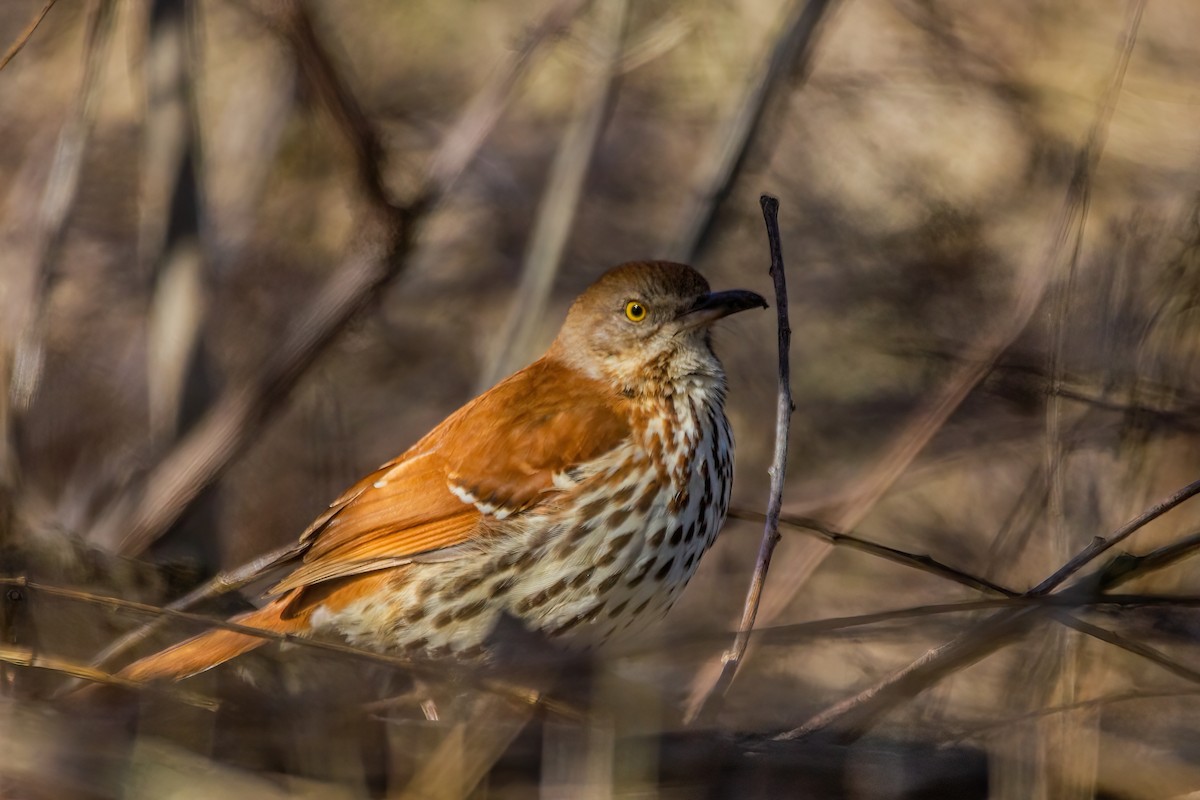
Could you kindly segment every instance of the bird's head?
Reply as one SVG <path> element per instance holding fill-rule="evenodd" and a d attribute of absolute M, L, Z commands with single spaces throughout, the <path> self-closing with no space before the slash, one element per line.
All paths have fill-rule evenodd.
<path fill-rule="evenodd" d="M 574 302 L 549 354 L 593 378 L 614 384 L 623 393 L 635 392 L 651 383 L 679 380 L 690 375 L 722 376 L 721 368 L 710 347 L 710 326 L 720 318 L 751 308 L 768 306 L 763 297 L 747 290 L 712 292 L 705 278 L 688 265 L 662 261 L 630 262 L 607 271 Z"/>

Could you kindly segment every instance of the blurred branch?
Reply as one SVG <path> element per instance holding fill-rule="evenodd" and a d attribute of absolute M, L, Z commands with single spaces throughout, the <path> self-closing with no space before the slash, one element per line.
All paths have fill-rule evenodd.
<path fill-rule="evenodd" d="M 793 89 L 803 85 L 815 46 L 818 31 L 834 0 L 796 0 L 789 4 L 778 36 L 763 67 L 751 78 L 734 113 L 714 136 L 714 145 L 695 171 L 696 177 L 691 186 L 679 231 L 667 254 L 670 259 L 687 263 L 695 262 L 708 240 L 716 218 L 746 162 L 758 131 L 770 105 L 778 104 L 784 87 Z"/>
<path fill-rule="evenodd" d="M 443 186 L 443 191 L 453 185 L 471 160 L 507 105 L 507 101 L 532 64 L 535 56 L 547 41 L 562 36 L 592 0 L 556 0 L 540 20 L 527 33 L 520 46 L 507 63 L 496 71 L 492 80 L 472 99 L 431 160 L 426 174 L 426 186 Z"/>
<path fill-rule="evenodd" d="M 770 274 L 773 280 L 777 313 L 778 347 L 778 387 L 773 461 L 769 470 L 770 490 L 763 535 L 755 567 L 747 593 L 739 626 L 733 645 L 720 656 L 718 671 L 716 662 L 703 668 L 694 683 L 685 717 L 687 724 L 714 715 L 722 699 L 735 678 L 748 645 L 758 611 L 767 574 L 775 548 L 780 539 L 779 527 L 786 470 L 790 421 L 794 410 L 790 382 L 790 354 L 791 332 L 789 319 L 786 280 L 778 221 L 779 204 L 777 198 L 762 194 L 760 202 L 767 232 L 770 256 Z M 715 676 L 709 684 L 706 675 L 715 671 Z"/>
<path fill-rule="evenodd" d="M 110 42 L 115 6 L 112 0 L 95 0 L 88 16 L 85 43 L 83 76 L 70 114 L 59 133 L 50 170 L 41 199 L 32 236 L 34 242 L 30 267 L 32 279 L 25 315 L 12 342 L 6 337 L 0 339 L 0 451 L 0 539 L 9 535 L 12 498 L 19 476 L 16 435 L 20 417 L 32 404 L 41 378 L 44 356 L 45 300 L 51 287 L 71 212 L 74 207 L 87 143 L 94 120 L 100 77 Z"/>
<path fill-rule="evenodd" d="M 0 59 L 0 70 L 4 69 L 13 58 L 22 50 L 47 14 L 58 0 L 47 0 L 42 9 L 35 15 Z"/>
<path fill-rule="evenodd" d="M 378 135 L 320 43 L 304 4 L 293 0 L 274 10 L 268 18 L 287 40 L 322 105 L 356 155 L 357 172 L 370 209 L 359 226 L 364 232 L 357 250 L 332 276 L 256 374 L 228 387 L 186 438 L 167 454 L 141 485 L 132 488 L 106 508 L 88 537 L 127 555 L 138 555 L 161 536 L 249 443 L 275 407 L 284 401 L 308 368 L 351 319 L 402 271 L 413 248 L 417 225 L 430 208 L 441 200 L 457 174 L 447 171 L 431 174 L 405 205 L 390 202 L 382 178 Z M 446 137 L 444 147 L 462 147 L 463 127 L 477 130 L 471 139 L 477 146 L 487 131 L 479 131 L 480 120 L 468 110 Z M 522 69 L 523 57 L 518 54 L 511 69 L 497 71 L 497 81 L 511 87 L 510 72 Z M 468 159 L 460 154 L 457 159 L 464 165 Z"/>
<path fill-rule="evenodd" d="M 985 736 L 993 732 L 1002 731 L 1025 722 L 1077 710 L 1101 707 L 1123 703 L 1159 699 L 1170 699 L 1200 696 L 1200 689 L 1179 689 L 1172 690 L 1132 692 L 1102 696 L 1061 705 L 1037 709 L 1026 713 L 1008 717 L 982 725 L 957 732 L 944 742 L 952 744 Z"/>
<path fill-rule="evenodd" d="M 548 300 L 577 211 L 584 184 L 611 107 L 625 32 L 629 0 L 604 0 L 598 4 L 595 38 L 600 57 L 587 89 L 582 90 L 577 109 L 566 130 L 551 168 L 538 210 L 521 275 L 509 312 L 480 381 L 479 390 L 488 388 L 527 361 L 544 318 L 542 312 Z"/>

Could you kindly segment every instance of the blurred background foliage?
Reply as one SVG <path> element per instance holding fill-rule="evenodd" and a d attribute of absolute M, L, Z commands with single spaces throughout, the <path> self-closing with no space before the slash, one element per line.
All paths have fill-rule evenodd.
<path fill-rule="evenodd" d="M 59 1 L 0 75 L 0 363 L 4 377 L 0 573 L 160 605 L 215 574 L 289 542 L 348 482 L 394 455 L 497 376 L 535 357 L 554 335 L 567 303 L 609 265 L 646 257 L 685 258 L 720 286 L 771 292 L 757 196 L 779 197 L 791 303 L 794 402 L 784 510 L 1023 593 L 1090 543 L 1198 476 L 1200 314 L 1200 6 L 1190 0 L 1140 2 L 912 0 L 624 2 L 179 0 Z M 762 524 L 733 519 L 667 621 L 563 690 L 584 715 L 461 705 L 467 686 L 422 684 L 415 696 L 441 697 L 444 722 L 424 721 L 417 699 L 363 710 L 397 681 L 298 648 L 276 652 L 267 676 L 232 667 L 190 683 L 229 700 L 217 714 L 158 698 L 117 714 L 65 711 L 45 698 L 58 672 L 7 667 L 2 766 L 6 796 L 477 796 L 1163 797 L 1199 791 L 1197 571 L 1186 558 L 1123 588 L 1170 601 L 1081 606 L 1074 617 L 1111 632 L 1109 641 L 1048 619 L 994 642 L 889 706 L 859 734 L 770 742 L 980 622 L 988 612 L 901 617 L 817 635 L 797 623 L 993 596 L 785 525 L 759 624 L 779 628 L 751 650 L 719 713 L 688 729 L 680 721 L 737 622 Z M 718 332 L 738 446 L 735 506 L 751 512 L 765 507 L 776 389 L 774 315 L 733 318 Z M 6 662 L 37 654 L 84 663 L 139 617 L 25 588 L 9 592 L 3 624 Z M 242 416 L 203 490 L 152 525 L 147 549 L 122 544 L 136 503 L 158 508 L 152 480 L 198 429 L 221 400 L 258 392 L 264 413 Z M 1197 531 L 1200 511 L 1185 505 L 1135 533 L 1120 549 L 1142 555 Z M 365 257 L 382 271 L 354 285 L 358 304 L 321 329 L 322 298 Z M 316 329 L 326 333 L 288 379 L 263 390 L 264 365 Z M 18 41 L 45 1 L 0 3 L 0 46 Z M 431 185 L 429 168 L 462 131 L 478 134 L 460 170 Z"/>

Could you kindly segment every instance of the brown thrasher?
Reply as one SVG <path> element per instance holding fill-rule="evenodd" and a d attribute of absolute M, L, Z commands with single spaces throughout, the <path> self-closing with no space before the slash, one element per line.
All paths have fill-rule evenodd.
<path fill-rule="evenodd" d="M 303 534 L 294 570 L 267 593 L 272 602 L 233 621 L 272 632 L 340 635 L 351 643 L 376 650 L 435 656 L 478 657 L 501 612 L 508 612 L 531 629 L 573 647 L 597 644 L 668 607 L 691 576 L 725 519 L 733 473 L 733 439 L 723 408 L 726 390 L 725 374 L 711 347 L 710 324 L 730 314 L 767 304 L 759 294 L 740 290 L 712 293 L 706 280 L 690 266 L 666 262 L 634 262 L 611 269 L 574 302 L 555 341 L 544 356 L 459 409 L 399 457 L 366 476 L 334 502 Z M 216 629 L 133 663 L 120 675 L 138 681 L 190 676 L 257 647 L 265 640 L 242 633 Z"/>

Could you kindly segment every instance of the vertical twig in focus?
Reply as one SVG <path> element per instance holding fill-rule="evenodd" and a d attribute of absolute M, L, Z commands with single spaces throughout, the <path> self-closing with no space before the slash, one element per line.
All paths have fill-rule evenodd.
<path fill-rule="evenodd" d="M 778 199 L 764 194 L 760 199 L 766 226 L 770 250 L 770 273 L 774 285 L 777 313 L 778 337 L 778 387 L 774 455 L 770 471 L 770 493 L 763 536 L 735 641 L 722 657 L 722 667 L 715 681 L 699 694 L 694 694 L 686 716 L 688 722 L 711 717 L 736 675 L 753 629 L 773 552 L 780 538 L 779 523 L 785 479 L 790 421 L 793 410 L 790 383 L 790 346 L 791 332 L 788 315 L 786 284 L 778 220 Z"/>

